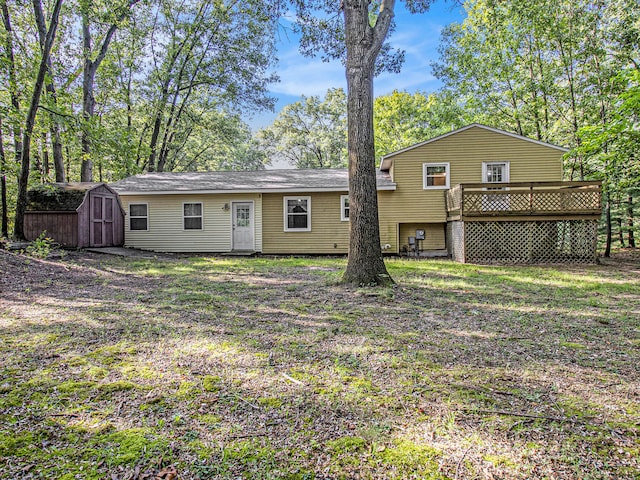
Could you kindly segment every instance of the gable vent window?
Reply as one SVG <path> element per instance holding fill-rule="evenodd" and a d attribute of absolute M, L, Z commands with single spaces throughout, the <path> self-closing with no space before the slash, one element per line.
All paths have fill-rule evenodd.
<path fill-rule="evenodd" d="M 132 231 L 148 231 L 148 204 L 129 204 L 129 229 Z"/>
<path fill-rule="evenodd" d="M 184 221 L 184 230 L 203 230 L 202 211 L 202 203 L 183 203 Z"/>
<path fill-rule="evenodd" d="M 423 189 L 445 189 L 449 188 L 449 163 L 425 163 L 423 166 Z"/>

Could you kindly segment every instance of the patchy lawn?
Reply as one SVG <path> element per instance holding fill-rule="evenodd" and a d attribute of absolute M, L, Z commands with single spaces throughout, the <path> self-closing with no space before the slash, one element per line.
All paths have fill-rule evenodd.
<path fill-rule="evenodd" d="M 347 289 L 338 285 L 344 259 L 244 258 L 161 256 L 155 259 L 128 259 L 72 251 L 61 260 L 37 260 L 0 251 L 0 474 L 0 478 L 93 479 L 201 478 L 300 479 L 405 478 L 436 479 L 640 479 L 640 258 L 629 256 L 588 267 L 514 267 L 461 265 L 445 261 L 388 260 L 389 269 L 399 286 L 387 289 Z"/>

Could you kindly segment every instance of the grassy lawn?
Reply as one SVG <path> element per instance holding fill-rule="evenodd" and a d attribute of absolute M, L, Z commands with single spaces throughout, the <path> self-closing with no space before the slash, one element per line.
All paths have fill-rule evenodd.
<path fill-rule="evenodd" d="M 461 265 L 446 261 L 388 260 L 388 267 L 398 286 L 386 289 L 348 289 L 338 285 L 345 259 L 245 258 L 163 256 L 153 259 L 132 259 L 73 252 L 59 260 L 39 260 L 0 251 L 0 478 L 112 479 L 180 478 L 314 479 L 393 478 L 440 479 L 639 479 L 640 475 L 640 263 L 638 256 L 586 267 L 520 267 Z"/>

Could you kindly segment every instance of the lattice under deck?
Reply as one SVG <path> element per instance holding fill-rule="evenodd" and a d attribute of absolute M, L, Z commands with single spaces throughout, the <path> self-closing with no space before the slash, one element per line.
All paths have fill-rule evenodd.
<path fill-rule="evenodd" d="M 596 258 L 597 220 L 559 220 L 555 221 L 538 221 L 450 222 L 448 232 L 450 251 L 455 260 L 473 263 L 594 263 Z"/>

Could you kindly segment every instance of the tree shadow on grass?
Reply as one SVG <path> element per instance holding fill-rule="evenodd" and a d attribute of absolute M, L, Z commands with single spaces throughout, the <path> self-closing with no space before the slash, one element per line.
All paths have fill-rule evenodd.
<path fill-rule="evenodd" d="M 0 456 L 8 459 L 10 476 L 28 470 L 35 478 L 93 471 L 86 478 L 159 471 L 169 463 L 175 464 L 184 478 L 349 478 L 539 477 L 562 478 L 605 477 L 631 478 L 637 469 L 638 373 L 632 331 L 638 324 L 626 314 L 638 304 L 638 292 L 614 281 L 603 290 L 595 285 L 580 288 L 565 280 L 531 285 L 531 279 L 543 278 L 546 270 L 496 269 L 491 274 L 437 264 L 402 265 L 395 275 L 402 285 L 388 290 L 348 289 L 332 284 L 330 261 L 325 260 L 327 270 L 306 268 L 300 264 L 177 258 L 132 263 L 89 256 L 72 260 L 81 266 L 70 275 L 74 263 L 13 265 L 31 271 L 20 283 L 4 285 L 0 337 L 3 341 Z M 628 294 L 627 303 L 609 305 L 608 313 L 589 309 L 592 292 Z"/>

